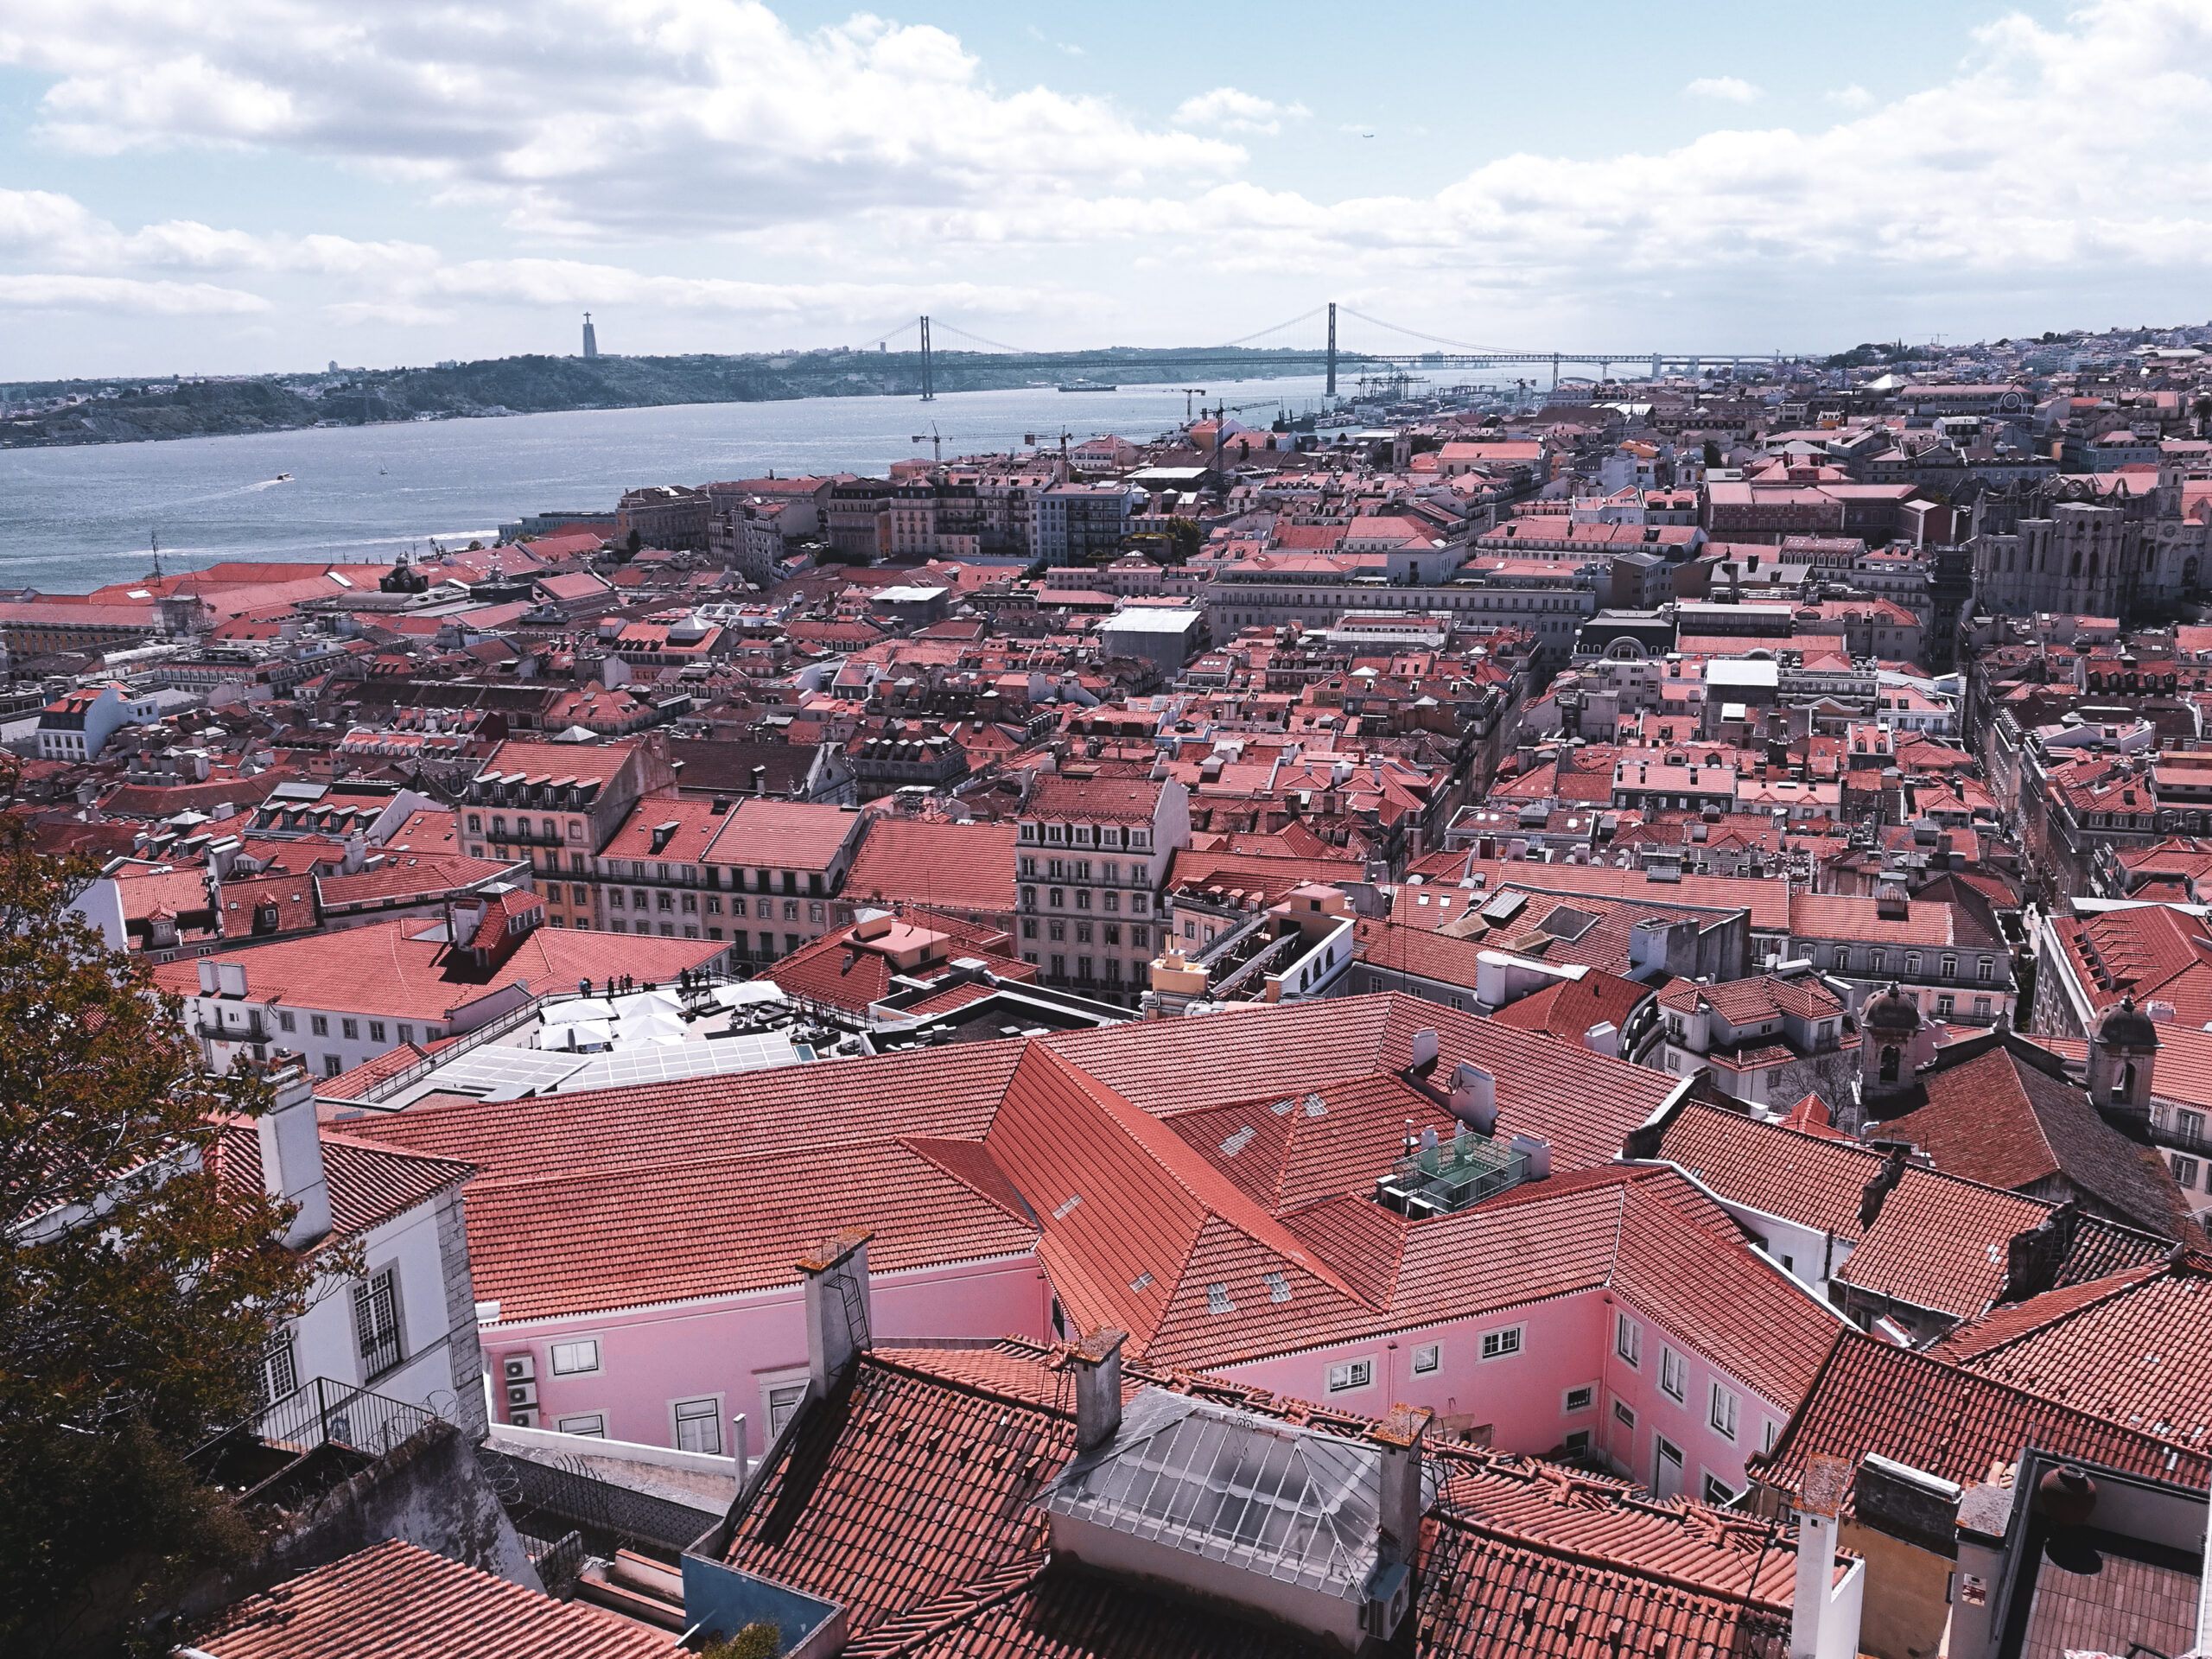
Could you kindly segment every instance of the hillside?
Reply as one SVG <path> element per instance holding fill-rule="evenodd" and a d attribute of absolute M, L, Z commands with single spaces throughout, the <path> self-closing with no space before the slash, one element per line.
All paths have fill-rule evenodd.
<path fill-rule="evenodd" d="M 17 384 L 0 387 L 11 413 L 0 421 L 0 448 L 128 442 L 434 418 L 842 396 L 915 396 L 920 390 L 920 358 L 915 353 L 816 352 L 785 356 L 516 357 L 437 367 L 188 381 L 124 379 Z M 1192 374 L 1186 352 L 1128 349 L 1087 356 L 1074 366 L 1068 359 L 960 353 L 935 353 L 932 376 L 939 391 L 994 390 L 1048 383 L 1077 372 L 1122 384 L 1177 384 Z M 1312 353 L 1213 351 L 1208 353 L 1208 372 L 1249 378 L 1313 372 Z"/>

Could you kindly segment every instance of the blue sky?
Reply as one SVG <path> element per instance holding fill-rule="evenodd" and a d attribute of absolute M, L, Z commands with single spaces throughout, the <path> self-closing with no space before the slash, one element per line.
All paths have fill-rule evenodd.
<path fill-rule="evenodd" d="M 296 0 L 0 0 L 0 380 L 72 373 L 219 372 L 573 350 L 578 313 L 594 311 L 606 349 L 643 353 L 861 343 L 919 309 L 992 339 L 1043 346 L 1201 343 L 1237 338 L 1332 298 L 1413 327 L 1491 346 L 1760 350 L 2201 319 L 2212 226 L 2212 8 L 2201 0 L 2103 0 L 2081 8 L 1873 1 L 1792 22 L 1773 5 L 1486 4 L 1083 9 L 949 4 L 922 12 L 715 0 L 543 0 L 534 6 Z M 1347 343 L 1387 343 L 1348 318 Z M 1313 344 L 1315 324 L 1274 338 Z"/>

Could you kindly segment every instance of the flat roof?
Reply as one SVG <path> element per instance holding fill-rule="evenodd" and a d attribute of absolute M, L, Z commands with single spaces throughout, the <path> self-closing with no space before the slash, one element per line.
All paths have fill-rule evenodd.
<path fill-rule="evenodd" d="M 1121 611 L 1101 621 L 1101 631 L 1174 634 L 1187 632 L 1202 620 L 1202 613 L 1197 611 L 1168 609 L 1162 607 L 1144 607 Z"/>

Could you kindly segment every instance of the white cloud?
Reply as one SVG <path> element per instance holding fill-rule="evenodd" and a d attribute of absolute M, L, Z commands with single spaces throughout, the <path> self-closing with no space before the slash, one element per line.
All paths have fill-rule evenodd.
<path fill-rule="evenodd" d="M 0 0 L 0 60 L 56 76 L 39 107 L 47 141 L 93 155 L 178 144 L 268 146 L 348 161 L 458 201 L 498 208 L 515 227 L 575 237 L 728 231 L 895 204 L 950 207 L 1021 194 L 1135 185 L 1155 169 L 1226 175 L 1244 159 L 1236 143 L 1139 126 L 1100 98 L 1037 88 L 1001 93 L 957 40 L 939 29 L 861 16 L 798 35 L 756 0 L 552 0 L 531 7 L 454 6 L 433 0 Z"/>
<path fill-rule="evenodd" d="M 1229 86 L 1191 97 L 1166 124 L 1136 121 L 1104 101 L 1044 87 L 999 89 L 953 35 L 865 18 L 800 35 L 745 0 L 553 0 L 531 11 L 331 0 L 0 0 L 0 55 L 51 80 L 40 111 L 49 142 L 111 151 L 166 145 L 269 148 L 366 169 L 417 198 L 471 205 L 515 257 L 479 260 L 409 240 L 346 238 L 342 191 L 326 220 L 275 235 L 186 219 L 118 228 L 67 194 L 0 189 L 0 267 L 35 292 L 148 308 L 280 303 L 321 325 L 454 329 L 471 350 L 502 320 L 602 305 L 741 346 L 834 340 L 923 308 L 1017 339 L 1185 339 L 1243 334 L 1274 294 L 1288 316 L 1329 293 L 1437 334 L 1523 344 L 1808 346 L 1883 327 L 1990 327 L 1989 332 L 2196 314 L 2196 280 L 2212 250 L 2212 10 L 2176 0 L 2091 0 L 2060 24 L 2012 15 L 1980 32 L 1966 60 L 1896 99 L 1848 88 L 1796 105 L 1765 97 L 1758 130 L 1723 96 L 1705 133 L 1672 149 L 1594 156 L 1489 153 L 1442 188 L 1329 199 L 1248 178 L 1237 136 L 1278 130 L 1307 111 Z M 564 258 L 586 238 L 623 253 Z"/>
<path fill-rule="evenodd" d="M 259 313 L 270 309 L 270 302 L 257 294 L 205 283 L 141 280 L 75 274 L 0 274 L 0 311 L 70 311 L 170 317 Z"/>
<path fill-rule="evenodd" d="M 1284 120 L 1303 118 L 1311 113 L 1301 103 L 1284 105 L 1232 87 L 1223 86 L 1185 100 L 1174 112 L 1172 119 L 1177 126 L 1212 126 L 1224 130 L 1277 135 Z"/>
<path fill-rule="evenodd" d="M 1763 90 L 1738 77 L 1699 78 L 1689 82 L 1684 90 L 1690 96 L 1737 103 L 1751 103 L 1764 95 Z"/>

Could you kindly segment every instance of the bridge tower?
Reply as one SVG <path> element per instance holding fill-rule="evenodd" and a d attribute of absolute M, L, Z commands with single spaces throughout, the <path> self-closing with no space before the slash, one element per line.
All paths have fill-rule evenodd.
<path fill-rule="evenodd" d="M 921 401 L 934 401 L 931 324 L 929 315 L 924 315 L 918 317 L 921 384 Z"/>
<path fill-rule="evenodd" d="M 1326 395 L 1332 397 L 1337 394 L 1338 377 L 1337 303 L 1332 301 L 1328 305 L 1327 342 Z"/>

